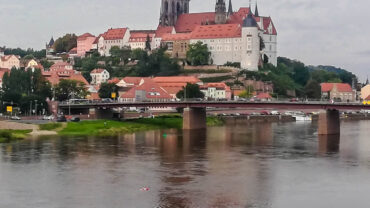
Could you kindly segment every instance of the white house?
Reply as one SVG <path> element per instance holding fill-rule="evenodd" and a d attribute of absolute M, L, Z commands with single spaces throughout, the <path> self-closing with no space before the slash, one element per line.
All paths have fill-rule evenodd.
<path fill-rule="evenodd" d="M 91 84 L 94 85 L 101 85 L 99 84 L 104 83 L 108 81 L 110 77 L 110 75 L 108 71 L 104 69 L 93 69 L 95 70 L 91 71 L 90 75 L 92 79 Z"/>
<path fill-rule="evenodd" d="M 122 48 L 126 46 L 128 47 L 129 45 L 130 32 L 128 28 L 118 28 L 116 29 L 110 29 L 106 32 L 100 36 L 97 44 L 98 48 L 98 52 L 103 56 L 110 56 L 110 49 L 114 46 L 118 46 L 116 47 Z"/>
<path fill-rule="evenodd" d="M 229 86 L 228 86 L 224 83 L 208 83 L 204 85 L 199 86 L 201 91 L 205 96 L 205 98 L 215 100 L 224 100 L 222 99 L 230 100 L 231 98 L 231 90 Z"/>

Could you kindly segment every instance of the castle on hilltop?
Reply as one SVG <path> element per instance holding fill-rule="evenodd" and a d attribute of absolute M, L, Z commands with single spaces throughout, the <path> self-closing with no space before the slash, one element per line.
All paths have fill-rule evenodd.
<path fill-rule="evenodd" d="M 229 0 L 227 8 L 225 0 L 216 0 L 215 8 L 215 12 L 189 13 L 189 4 L 190 0 L 162 0 L 160 15 L 160 20 L 158 29 L 169 28 L 173 28 L 177 35 L 167 36 L 165 41 L 170 43 L 170 48 L 174 48 L 171 45 L 171 39 L 176 40 L 189 38 L 191 43 L 199 41 L 207 44 L 212 54 L 213 64 L 221 65 L 227 62 L 240 62 L 243 69 L 256 70 L 262 62 L 267 62 L 277 66 L 277 32 L 271 17 L 261 16 L 256 2 L 255 11 L 253 14 L 250 3 L 249 7 L 241 7 L 238 11 L 234 11 L 232 5 L 232 0 Z"/>

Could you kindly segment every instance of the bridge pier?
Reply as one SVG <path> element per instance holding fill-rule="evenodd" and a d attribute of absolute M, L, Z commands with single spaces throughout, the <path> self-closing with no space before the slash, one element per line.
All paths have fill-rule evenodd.
<path fill-rule="evenodd" d="M 186 130 L 205 129 L 206 129 L 206 108 L 185 108 L 183 114 L 183 129 Z"/>
<path fill-rule="evenodd" d="M 328 110 L 320 112 L 319 114 L 318 125 L 318 134 L 321 135 L 339 135 L 340 133 L 340 114 L 338 110 L 332 109 L 328 109 Z"/>

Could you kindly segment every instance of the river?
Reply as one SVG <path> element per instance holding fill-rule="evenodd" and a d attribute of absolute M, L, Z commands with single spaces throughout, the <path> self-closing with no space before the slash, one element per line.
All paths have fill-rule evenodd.
<path fill-rule="evenodd" d="M 25 208 L 113 208 L 124 207 L 130 208 L 217 207 L 270 208 L 355 207 L 368 207 L 370 203 L 370 121 L 346 121 L 341 124 L 342 133 L 340 137 L 317 137 L 317 124 L 305 123 L 272 123 L 240 124 L 231 126 L 211 127 L 203 131 L 163 130 L 144 132 L 110 138 L 39 138 L 0 146 L 0 207 Z"/>

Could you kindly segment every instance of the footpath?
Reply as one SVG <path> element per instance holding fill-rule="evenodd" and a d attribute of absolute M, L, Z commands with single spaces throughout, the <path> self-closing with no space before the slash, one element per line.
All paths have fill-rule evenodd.
<path fill-rule="evenodd" d="M 28 124 L 21 123 L 10 121 L 0 121 L 0 130 L 31 130 L 33 131 L 29 134 L 32 136 L 36 136 L 53 135 L 57 135 L 57 132 L 53 131 L 48 131 L 40 130 L 38 125 Z"/>

